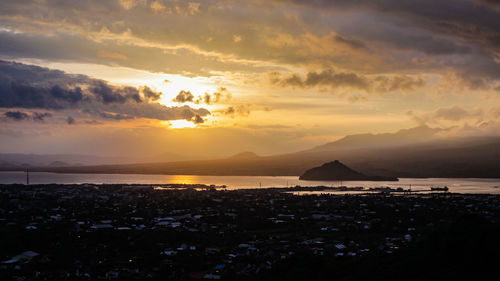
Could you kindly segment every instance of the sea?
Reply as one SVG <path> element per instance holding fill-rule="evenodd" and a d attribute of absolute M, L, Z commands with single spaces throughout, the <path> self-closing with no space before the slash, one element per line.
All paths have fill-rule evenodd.
<path fill-rule="evenodd" d="M 379 181 L 375 182 L 369 181 L 304 181 L 295 176 L 210 176 L 188 175 L 158 175 L 136 174 L 78 174 L 62 173 L 30 172 L 29 175 L 30 184 L 82 184 L 86 183 L 95 184 L 186 184 L 226 185 L 228 190 L 254 188 L 289 187 L 298 186 L 323 186 L 334 187 L 338 186 L 357 187 L 385 187 L 409 189 L 410 188 L 414 191 L 421 191 L 428 190 L 432 187 L 448 187 L 450 192 L 460 193 L 495 194 L 500 194 L 500 178 L 494 179 L 472 178 L 400 178 L 398 182 L 388 181 Z M 0 172 L 0 184 L 26 184 L 26 172 L 10 172 Z"/>

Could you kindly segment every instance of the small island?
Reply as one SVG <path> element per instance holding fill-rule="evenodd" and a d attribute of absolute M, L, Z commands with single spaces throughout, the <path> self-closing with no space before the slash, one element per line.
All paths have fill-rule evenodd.
<path fill-rule="evenodd" d="M 332 162 L 326 163 L 319 167 L 315 167 L 306 171 L 304 174 L 299 177 L 300 180 L 323 181 L 340 181 L 338 180 L 347 181 L 398 181 L 398 178 L 394 177 L 373 176 L 369 176 L 356 171 L 348 167 L 339 161 L 337 160 Z"/>

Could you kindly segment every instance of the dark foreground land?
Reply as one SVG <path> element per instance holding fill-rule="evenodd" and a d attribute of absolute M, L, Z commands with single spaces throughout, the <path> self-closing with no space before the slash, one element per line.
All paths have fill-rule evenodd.
<path fill-rule="evenodd" d="M 390 194 L 297 196 L 280 189 L 221 191 L 204 191 L 192 189 L 170 189 L 154 190 L 151 186 L 91 185 L 0 185 L 0 280 L 209 280 L 439 280 L 492 280 L 498 276 L 498 261 L 500 257 L 500 195 L 429 194 L 395 195 Z"/>

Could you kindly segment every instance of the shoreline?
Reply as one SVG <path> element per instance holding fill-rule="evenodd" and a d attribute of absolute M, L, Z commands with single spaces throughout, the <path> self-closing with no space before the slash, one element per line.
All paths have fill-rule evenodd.
<path fill-rule="evenodd" d="M 417 195 L 487 195 L 500 196 L 499 194 L 483 193 L 469 193 L 451 192 L 447 189 L 440 188 L 436 189 L 430 188 L 427 190 L 406 190 L 401 188 L 379 187 L 374 188 L 337 186 L 339 187 L 317 186 L 305 186 L 283 187 L 248 188 L 228 189 L 227 186 L 221 185 L 195 184 L 94 184 L 90 183 L 68 184 L 54 184 L 0 184 L 0 188 L 4 187 L 8 188 L 13 187 L 40 188 L 52 187 L 56 188 L 60 187 L 65 188 L 69 187 L 78 188 L 92 188 L 98 190 L 102 188 L 119 188 L 122 190 L 145 192 L 166 191 L 180 191 L 189 190 L 193 191 L 228 192 L 253 192 L 257 191 L 262 192 L 274 192 L 287 193 L 295 195 L 389 195 L 398 195 L 402 196 Z"/>

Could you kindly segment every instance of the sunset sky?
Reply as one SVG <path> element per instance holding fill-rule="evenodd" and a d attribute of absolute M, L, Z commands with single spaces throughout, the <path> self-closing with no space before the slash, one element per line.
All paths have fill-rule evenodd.
<path fill-rule="evenodd" d="M 223 1 L 140 0 L 2 0 L 0 4 L 0 153 L 64 153 L 145 156 L 173 153 L 184 155 L 227 156 L 244 150 L 263 155 L 296 151 L 322 144 L 350 134 L 392 132 L 421 125 L 453 129 L 458 134 L 497 134 L 500 130 L 500 3 L 493 0 L 230 0 Z"/>

